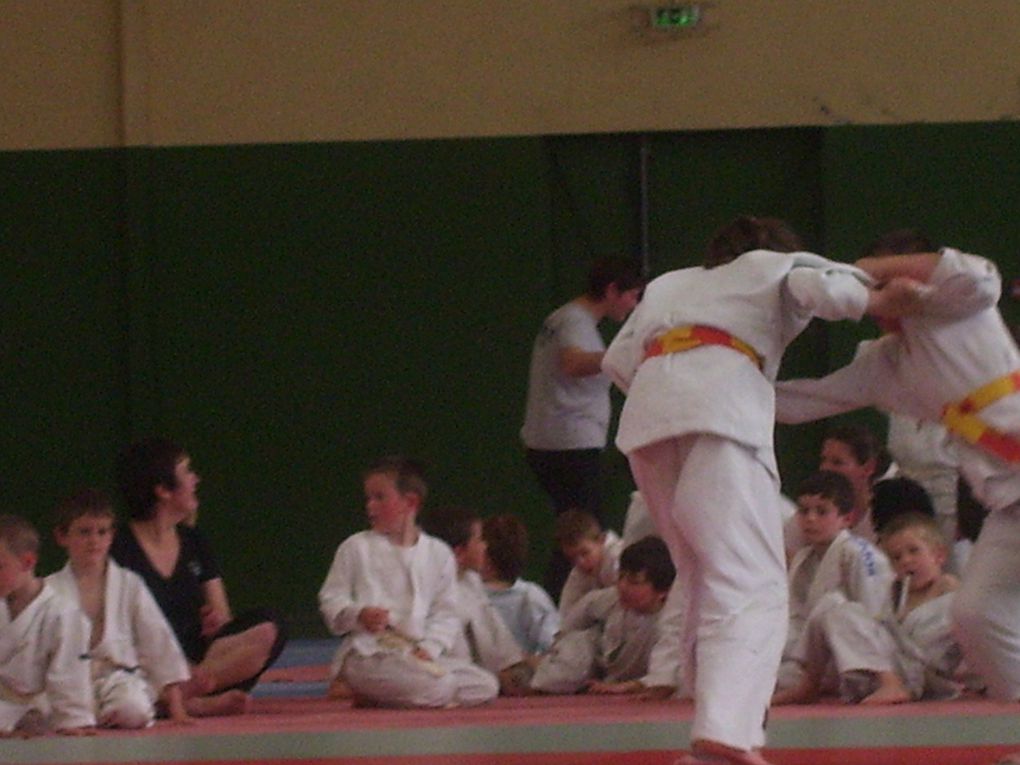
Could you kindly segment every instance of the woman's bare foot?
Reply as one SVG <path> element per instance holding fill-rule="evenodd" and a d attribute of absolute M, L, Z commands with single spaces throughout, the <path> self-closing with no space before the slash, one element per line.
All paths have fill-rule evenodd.
<path fill-rule="evenodd" d="M 249 694 L 238 689 L 234 689 L 210 696 L 196 696 L 185 701 L 185 707 L 189 715 L 196 717 L 225 716 L 245 714 L 249 709 L 251 701 Z"/>
<path fill-rule="evenodd" d="M 215 689 L 216 683 L 215 679 L 211 674 L 196 666 L 192 666 L 190 679 L 181 684 L 181 690 L 182 696 L 186 699 L 199 696 L 205 696 L 211 693 Z"/>

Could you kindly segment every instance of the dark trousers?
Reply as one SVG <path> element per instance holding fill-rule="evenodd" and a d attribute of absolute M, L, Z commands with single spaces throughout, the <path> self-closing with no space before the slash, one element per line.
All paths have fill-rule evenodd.
<path fill-rule="evenodd" d="M 537 478 L 540 485 L 552 501 L 553 510 L 557 515 L 569 509 L 579 509 L 589 512 L 602 523 L 601 504 L 602 494 L 601 449 L 551 451 L 528 449 L 526 453 L 527 463 Z M 559 595 L 571 568 L 571 564 L 558 548 L 554 548 L 545 575 L 544 586 L 554 601 L 558 601 Z"/>

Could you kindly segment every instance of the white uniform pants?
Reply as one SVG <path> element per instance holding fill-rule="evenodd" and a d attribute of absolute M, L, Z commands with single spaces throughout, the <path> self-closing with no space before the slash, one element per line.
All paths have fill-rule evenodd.
<path fill-rule="evenodd" d="M 788 623 L 787 584 L 778 486 L 773 476 L 748 448 L 728 439 L 706 434 L 695 434 L 652 444 L 628 454 L 633 475 L 676 565 L 678 578 L 689 602 L 685 626 L 684 654 L 688 662 L 686 677 L 693 678 L 695 713 L 691 735 L 692 741 L 709 740 L 742 750 L 760 748 L 765 742 L 764 721 L 776 680 Z"/>
<path fill-rule="evenodd" d="M 998 699 L 1013 701 L 1020 699 L 1020 502 L 1012 506 L 989 513 L 972 551 L 953 605 L 953 613 L 956 635 L 970 669 L 977 672 L 987 685 L 989 693 Z"/>
<path fill-rule="evenodd" d="M 472 706 L 487 702 L 498 696 L 499 682 L 492 673 L 466 660 L 441 657 L 434 662 L 443 668 L 442 674 L 431 671 L 421 662 L 406 654 L 381 651 L 371 655 L 362 655 L 353 650 L 344 658 L 341 676 L 355 694 L 381 706 L 401 708 L 425 707 Z"/>

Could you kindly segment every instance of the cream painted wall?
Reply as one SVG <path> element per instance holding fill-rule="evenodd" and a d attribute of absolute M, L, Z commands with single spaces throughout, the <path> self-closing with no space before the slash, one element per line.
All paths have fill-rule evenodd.
<path fill-rule="evenodd" d="M 637 32 L 630 0 L 17 0 L 0 0 L 0 149 L 134 145 L 190 145 L 762 127 L 766 126 L 1015 120 L 1020 116 L 1020 1 L 970 0 L 956 4 L 931 0 L 715 0 L 705 12 L 706 31 L 691 38 L 653 38 Z"/>

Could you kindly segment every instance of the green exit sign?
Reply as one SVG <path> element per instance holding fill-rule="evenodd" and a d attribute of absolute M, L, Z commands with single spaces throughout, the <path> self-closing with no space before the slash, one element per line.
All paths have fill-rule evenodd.
<path fill-rule="evenodd" d="M 650 8 L 650 24 L 653 29 L 664 30 L 690 30 L 698 26 L 702 18 L 702 5 L 695 3 L 674 5 Z"/>

